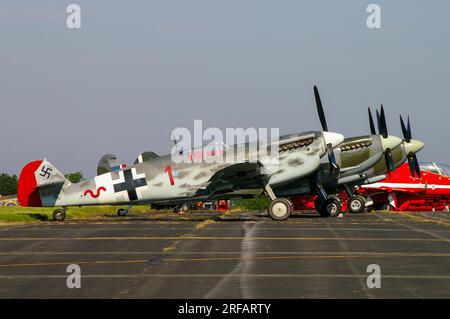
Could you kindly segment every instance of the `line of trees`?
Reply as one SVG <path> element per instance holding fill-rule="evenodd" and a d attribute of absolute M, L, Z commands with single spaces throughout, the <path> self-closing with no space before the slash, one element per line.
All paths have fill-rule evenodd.
<path fill-rule="evenodd" d="M 5 173 L 1 173 L 3 174 L 0 174 L 0 195 L 5 196 L 9 195 L 13 195 L 17 193 L 17 187 L 18 179 L 16 175 L 10 175 Z"/>

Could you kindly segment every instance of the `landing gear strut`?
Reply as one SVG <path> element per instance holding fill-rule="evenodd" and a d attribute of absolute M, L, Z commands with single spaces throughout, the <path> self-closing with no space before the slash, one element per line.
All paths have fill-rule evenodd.
<path fill-rule="evenodd" d="M 66 216 L 66 212 L 67 208 L 63 207 L 65 208 L 61 208 L 54 210 L 53 215 L 53 221 L 64 221 Z"/>
<path fill-rule="evenodd" d="M 271 187 L 267 184 L 264 189 L 265 189 L 265 192 L 271 200 L 271 202 L 268 208 L 268 213 L 270 217 L 274 220 L 276 220 L 280 221 L 288 219 L 290 215 L 291 211 L 291 205 L 290 201 L 284 198 L 276 198 L 276 197 Z"/>

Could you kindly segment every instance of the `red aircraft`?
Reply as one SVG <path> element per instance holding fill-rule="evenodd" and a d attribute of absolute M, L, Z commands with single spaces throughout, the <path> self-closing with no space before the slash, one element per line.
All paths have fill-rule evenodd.
<path fill-rule="evenodd" d="M 400 166 L 383 180 L 379 182 L 362 186 L 358 189 L 358 193 L 364 196 L 370 196 L 374 203 L 374 208 L 390 211 L 449 211 L 450 199 L 450 167 L 446 165 L 429 162 L 420 163 L 420 177 L 411 175 L 410 168 L 407 162 Z M 313 196 L 299 196 L 291 199 L 294 209 L 298 209 L 313 210 L 315 197 Z M 341 201 L 343 211 L 347 210 L 348 195 L 344 192 L 338 195 Z"/>
<path fill-rule="evenodd" d="M 405 163 L 380 182 L 362 186 L 360 191 L 367 194 L 373 199 L 375 207 L 390 211 L 449 211 L 450 197 L 450 167 L 442 164 L 437 164 L 433 162 L 424 162 L 420 164 L 420 177 L 412 177 L 407 163 Z"/>

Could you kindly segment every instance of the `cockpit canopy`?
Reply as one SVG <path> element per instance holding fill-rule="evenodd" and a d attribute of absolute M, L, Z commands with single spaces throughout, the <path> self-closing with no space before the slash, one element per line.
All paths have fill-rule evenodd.
<path fill-rule="evenodd" d="M 450 176 L 450 166 L 444 164 L 440 164 L 432 162 L 422 162 L 419 164 L 421 171 L 426 171 L 437 174 L 445 176 Z"/>

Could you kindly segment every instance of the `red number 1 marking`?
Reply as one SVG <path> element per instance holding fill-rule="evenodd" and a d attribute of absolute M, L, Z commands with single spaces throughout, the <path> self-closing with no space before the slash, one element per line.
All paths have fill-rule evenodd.
<path fill-rule="evenodd" d="M 173 187 L 174 183 L 174 180 L 171 166 L 170 165 L 165 168 L 165 172 L 168 173 L 169 177 L 170 183 Z"/>

